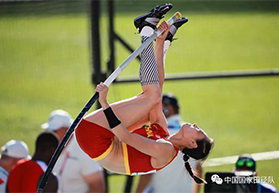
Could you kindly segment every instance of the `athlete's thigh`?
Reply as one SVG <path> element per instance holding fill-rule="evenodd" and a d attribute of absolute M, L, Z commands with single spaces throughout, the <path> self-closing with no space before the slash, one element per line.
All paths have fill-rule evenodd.
<path fill-rule="evenodd" d="M 127 128 L 136 124 L 139 121 L 143 123 L 148 121 L 148 115 L 152 108 L 152 107 L 151 103 L 146 100 L 148 100 L 144 94 L 143 94 L 138 95 L 138 96 L 124 100 L 114 103 L 110 105 L 118 118 L 122 123 Z M 109 126 L 106 118 L 102 110 L 103 109 L 100 109 L 95 111 L 84 118 L 88 121 L 93 122 L 103 127 L 108 128 L 109 128 Z"/>

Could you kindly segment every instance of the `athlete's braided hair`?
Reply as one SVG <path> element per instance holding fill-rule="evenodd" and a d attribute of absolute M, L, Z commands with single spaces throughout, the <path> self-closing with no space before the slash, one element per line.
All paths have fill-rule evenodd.
<path fill-rule="evenodd" d="M 183 159 L 185 162 L 185 167 L 190 175 L 194 180 L 196 183 L 200 184 L 204 183 L 204 184 L 208 183 L 206 181 L 196 176 L 188 160 L 189 160 L 189 157 L 191 157 L 197 160 L 205 160 L 213 146 L 213 139 L 206 137 L 205 139 L 199 140 L 196 141 L 197 145 L 197 148 L 191 149 L 185 148 L 181 151 L 184 153 Z"/>

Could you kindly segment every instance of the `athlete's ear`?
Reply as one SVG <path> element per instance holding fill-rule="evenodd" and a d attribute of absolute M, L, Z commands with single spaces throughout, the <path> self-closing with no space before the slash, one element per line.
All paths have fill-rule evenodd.
<path fill-rule="evenodd" d="M 198 146 L 195 140 L 191 140 L 191 146 L 193 149 L 198 147 Z"/>

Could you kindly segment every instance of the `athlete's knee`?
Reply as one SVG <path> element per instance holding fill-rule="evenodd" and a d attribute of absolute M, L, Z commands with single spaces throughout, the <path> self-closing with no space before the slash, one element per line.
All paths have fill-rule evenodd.
<path fill-rule="evenodd" d="M 155 84 L 153 85 L 148 85 L 149 88 L 148 89 L 144 91 L 145 96 L 147 100 L 147 103 L 151 105 L 152 106 L 156 105 L 160 103 L 161 103 L 162 97 L 162 93 L 160 88 L 159 85 Z"/>
<path fill-rule="evenodd" d="M 161 103 L 162 99 L 162 93 L 160 87 L 159 89 L 159 85 L 155 91 L 154 91 L 152 99 L 155 104 Z"/>

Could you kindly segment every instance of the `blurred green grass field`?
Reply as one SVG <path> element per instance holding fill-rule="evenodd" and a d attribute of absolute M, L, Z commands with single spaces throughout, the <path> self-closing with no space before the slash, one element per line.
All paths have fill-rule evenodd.
<path fill-rule="evenodd" d="M 73 15 L 38 16 L 8 16 L 0 18 L 0 107 L 0 142 L 1 146 L 11 139 L 18 139 L 23 140 L 29 145 L 31 155 L 34 151 L 34 143 L 37 135 L 41 130 L 40 125 L 47 121 L 49 113 L 53 110 L 60 108 L 66 110 L 75 118 L 93 93 L 94 89 L 91 83 L 91 61 L 89 47 L 89 23 L 87 15 Z M 263 77 L 259 78 L 250 78 L 174 81 L 165 82 L 164 91 L 170 91 L 176 94 L 180 102 L 183 120 L 196 123 L 208 133 L 215 141 L 215 146 L 209 158 L 237 155 L 245 153 L 253 153 L 278 150 L 279 146 L 279 120 L 278 116 L 279 112 L 279 77 Z M 266 12 L 253 13 L 202 13 L 192 12 L 188 14 L 182 13 L 190 19 L 185 26 L 178 31 L 178 40 L 173 42 L 168 52 L 166 63 L 166 73 L 176 73 L 210 71 L 262 69 L 271 69 L 279 67 L 279 14 Z M 139 36 L 133 26 L 132 19 L 141 13 L 122 13 L 116 15 L 115 22 L 116 32 L 135 48 L 140 45 Z M 110 86 L 109 103 L 135 95 L 140 92 L 140 83 L 135 83 L 115 84 Z M 279 190 L 279 169 L 278 160 L 258 161 L 259 176 L 273 176 L 275 182 L 274 186 Z M 108 59 L 107 16 L 103 14 L 101 22 L 102 61 L 104 65 Z M 121 192 L 125 181 L 124 176 L 113 176 L 110 185 L 111 192 Z M 139 63 L 135 60 L 122 72 L 121 77 L 137 76 Z M 119 66 L 130 54 L 118 42 L 116 48 L 116 59 Z M 218 167 L 206 167 L 203 171 L 229 171 L 233 169 L 233 165 L 226 165 Z M 91 110 L 97 108 L 95 103 Z M 172 12 L 165 17 L 171 17 Z"/>

